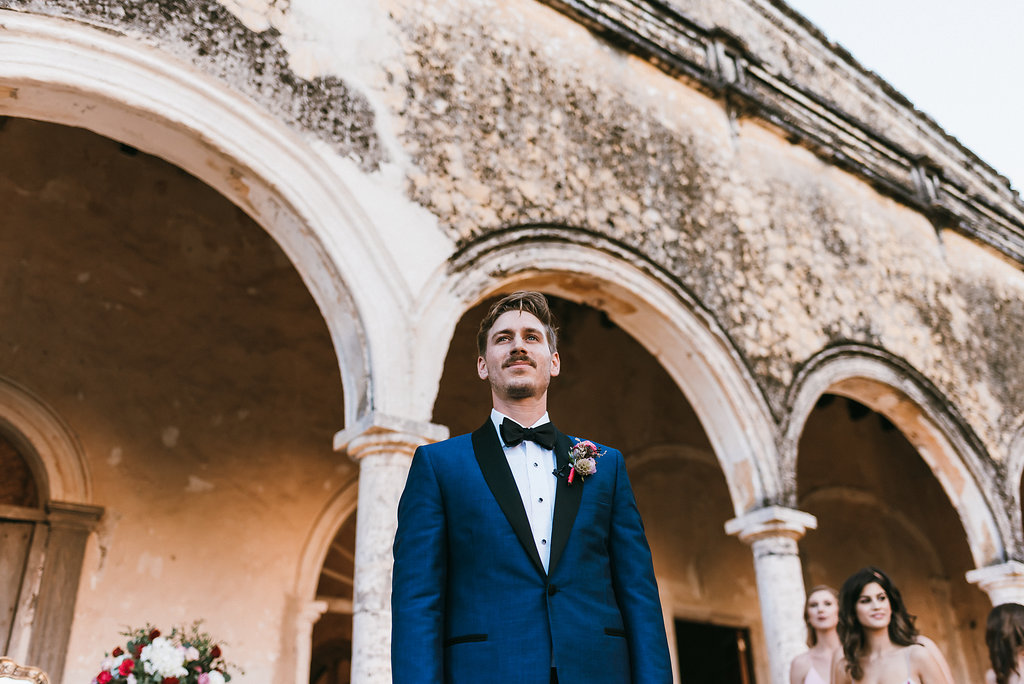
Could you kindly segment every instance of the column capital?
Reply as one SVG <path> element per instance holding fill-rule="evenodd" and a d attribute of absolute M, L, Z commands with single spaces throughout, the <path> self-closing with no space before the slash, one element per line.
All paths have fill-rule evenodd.
<path fill-rule="evenodd" d="M 1012 560 L 1004 563 L 979 568 L 966 572 L 966 578 L 969 583 L 975 584 L 987 594 L 994 606 L 1006 603 L 1015 603 L 1024 604 L 1024 563 Z"/>
<path fill-rule="evenodd" d="M 358 419 L 355 424 L 334 434 L 334 451 L 345 451 L 355 460 L 382 447 L 394 449 L 403 444 L 410 452 L 417 446 L 446 439 L 449 435 L 448 427 L 442 425 L 374 412 L 369 412 Z"/>
<path fill-rule="evenodd" d="M 84 530 L 90 532 L 96 528 L 104 512 L 103 508 L 90 505 L 56 501 L 47 502 L 48 521 L 52 527 Z"/>
<path fill-rule="evenodd" d="M 767 538 L 784 538 L 797 541 L 805 535 L 807 531 L 817 527 L 817 519 L 811 514 L 791 508 L 773 505 L 754 510 L 725 522 L 726 534 L 735 535 L 742 541 L 749 544 Z"/>
<path fill-rule="evenodd" d="M 300 604 L 297 615 L 297 623 L 300 629 L 306 630 L 308 632 L 324 613 L 328 611 L 329 605 L 326 600 L 314 600 L 306 601 Z"/>

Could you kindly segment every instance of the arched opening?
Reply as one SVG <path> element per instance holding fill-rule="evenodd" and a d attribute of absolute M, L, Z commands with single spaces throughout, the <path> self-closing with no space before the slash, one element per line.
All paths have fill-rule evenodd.
<path fill-rule="evenodd" d="M 40 520 L 44 519 L 43 507 L 36 478 L 27 458 L 23 455 L 8 436 L 0 431 L 0 472 L 4 473 L 0 481 L 0 548 L 3 552 L 0 556 L 0 652 L 10 653 L 15 621 L 22 599 L 33 537 Z"/>
<path fill-rule="evenodd" d="M 838 588 L 848 575 L 866 565 L 875 565 L 887 571 L 899 587 L 922 633 L 934 639 L 949 659 L 957 681 L 980 681 L 987 660 L 982 651 L 984 620 L 990 606 L 984 594 L 966 582 L 963 575 L 975 566 L 961 521 L 939 481 L 906 436 L 887 417 L 851 397 L 827 393 L 819 397 L 804 426 L 799 442 L 796 474 L 798 507 L 818 517 L 818 529 L 800 541 L 806 585 L 827 584 Z"/>
<path fill-rule="evenodd" d="M 349 684 L 351 671 L 353 575 L 354 571 L 356 520 L 357 513 L 353 512 L 345 521 L 331 541 L 321 569 L 316 591 L 316 600 L 325 603 L 325 612 L 313 627 L 311 661 L 309 679 L 310 684 Z"/>
<path fill-rule="evenodd" d="M 3 475 L 0 485 L 0 651 L 22 662 L 29 663 L 58 675 L 63 672 L 86 540 L 103 511 L 93 506 L 56 500 L 51 497 L 49 483 L 54 483 L 56 491 L 64 491 L 57 469 L 74 470 L 79 464 L 74 448 L 67 448 L 73 441 L 53 412 L 20 388 L 5 380 L 0 385 L 0 469 Z M 40 451 L 46 451 L 47 459 L 40 458 Z"/>
<path fill-rule="evenodd" d="M 82 581 L 70 628 L 80 657 L 69 660 L 68 678 L 91 678 L 95 655 L 109 651 L 124 626 L 159 622 L 165 629 L 203 617 L 211 633 L 242 648 L 232 658 L 266 670 L 289 667 L 275 656 L 280 648 L 280 621 L 304 531 L 330 497 L 330 483 L 349 480 L 357 468 L 334 455 L 331 436 L 344 421 L 338 359 L 326 321 L 292 261 L 262 227 L 226 198 L 185 171 L 124 144 L 81 129 L 11 117 L 0 130 L 0 202 L 5 208 L 0 253 L 4 254 L 4 287 L 0 293 L 0 342 L 16 360 L 2 372 L 50 405 L 68 426 L 87 462 L 93 503 L 107 510 L 102 526 L 86 550 L 87 583 Z M 145 600 L 154 583 L 175 595 L 173 602 Z"/>
<path fill-rule="evenodd" d="M 614 446 L 622 451 L 652 549 L 672 644 L 675 618 L 705 626 L 707 634 L 722 626 L 751 628 L 758 679 L 767 681 L 767 656 L 761 631 L 755 580 L 749 550 L 724 534 L 722 525 L 734 515 L 734 507 L 724 474 L 696 412 L 658 360 L 603 310 L 548 294 L 560 328 L 561 375 L 552 382 L 548 407 L 553 421 L 565 432 Z M 457 325 L 448 351 L 432 420 L 449 427 L 453 435 L 475 430 L 486 420 L 491 406 L 488 385 L 476 377 L 476 328 L 493 298 L 468 309 Z"/>

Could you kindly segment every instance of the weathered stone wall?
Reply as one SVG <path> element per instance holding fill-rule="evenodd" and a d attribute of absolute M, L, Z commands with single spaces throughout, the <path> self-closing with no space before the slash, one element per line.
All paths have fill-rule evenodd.
<path fill-rule="evenodd" d="M 510 224 L 557 223 L 601 233 L 632 247 L 673 274 L 716 317 L 755 372 L 778 418 L 784 411 L 783 396 L 797 366 L 816 351 L 837 341 L 853 340 L 885 348 L 917 368 L 948 397 L 996 458 L 1002 458 L 1022 412 L 1014 377 L 999 370 L 1019 364 L 1014 339 L 1021 327 L 1017 292 L 1024 284 L 1016 268 L 963 268 L 991 257 L 945 233 L 937 237 L 928 220 L 812 157 L 752 120 L 733 121 L 720 103 L 605 44 L 563 16 L 535 2 L 384 4 L 374 11 L 360 5 L 356 19 L 387 9 L 391 24 L 381 33 L 400 44 L 400 61 L 382 60 L 376 79 L 365 74 L 359 91 L 331 73 L 304 80 L 291 71 L 284 45 L 317 40 L 308 24 L 316 18 L 310 6 L 247 3 L 231 6 L 261 31 L 255 33 L 218 5 L 166 3 L 133 13 L 103 2 L 56 6 L 36 0 L 9 4 L 19 9 L 68 15 L 150 41 L 226 81 L 294 125 L 327 140 L 369 172 L 387 159 L 381 138 L 396 144 L 395 163 L 406 171 L 408 198 L 433 212 L 451 239 L 465 241 Z M 827 91 L 870 121 L 856 106 L 884 101 L 887 132 L 895 120 L 920 130 L 920 117 L 906 116 L 877 92 L 878 83 L 850 76 L 850 67 L 821 46 L 793 40 L 793 20 L 765 18 L 767 8 L 741 3 L 727 27 L 809 86 Z M 722 9 L 698 3 L 679 7 L 704 22 L 725 21 Z M 847 98 L 833 85 L 858 82 Z"/>
<path fill-rule="evenodd" d="M 1009 428 L 1021 412 L 1016 382 L 998 371 L 1019 346 L 1012 343 L 1024 322 L 1014 310 L 1022 280 L 1017 269 L 945 232 L 940 236 L 923 216 L 886 198 L 752 121 L 731 122 L 720 105 L 600 43 L 557 15 L 532 3 L 464 6 L 454 3 L 400 16 L 409 53 L 409 97 L 401 109 L 402 139 L 412 158 L 411 194 L 437 214 L 454 237 L 464 240 L 508 224 L 563 223 L 609 235 L 670 270 L 713 313 L 748 360 L 778 414 L 795 368 L 817 350 L 839 341 L 854 340 L 887 349 L 920 370 L 946 394 L 997 457 L 1006 452 Z M 1001 331 L 987 327 L 977 336 L 978 289 L 988 292 L 987 308 L 1001 311 Z M 988 277 L 966 265 L 992 259 Z"/>

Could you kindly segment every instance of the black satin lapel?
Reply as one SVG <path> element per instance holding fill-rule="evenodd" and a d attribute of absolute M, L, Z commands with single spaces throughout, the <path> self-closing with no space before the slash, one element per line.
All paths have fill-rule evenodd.
<path fill-rule="evenodd" d="M 551 555 L 549 561 L 549 575 L 553 572 L 565 548 L 579 508 L 582 496 L 584 484 L 583 478 L 575 478 L 572 484 L 568 484 L 567 477 L 557 477 L 555 505 L 553 520 Z M 555 451 L 557 467 L 560 468 L 569 463 L 569 453 L 573 444 L 569 437 L 559 432 L 556 440 Z"/>
<path fill-rule="evenodd" d="M 484 425 L 472 434 L 472 442 L 475 455 L 482 473 L 493 495 L 512 527 L 523 547 L 540 572 L 544 572 L 521 496 L 492 423 L 489 419 Z"/>

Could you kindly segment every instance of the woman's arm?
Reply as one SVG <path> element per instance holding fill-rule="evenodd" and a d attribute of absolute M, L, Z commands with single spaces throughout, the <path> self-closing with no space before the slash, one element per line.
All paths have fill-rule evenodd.
<path fill-rule="evenodd" d="M 809 651 L 795 657 L 792 661 L 790 671 L 790 684 L 802 684 L 809 670 L 811 664 Z"/>
<path fill-rule="evenodd" d="M 920 648 L 910 647 L 911 664 L 922 684 L 954 684 L 952 679 L 947 675 L 948 665 L 944 669 L 933 653 L 933 649 L 930 649 L 922 643 L 919 643 Z M 934 652 L 938 652 L 938 648 L 934 648 Z"/>
<path fill-rule="evenodd" d="M 929 652 L 933 658 L 938 664 L 947 680 L 951 684 L 954 680 L 952 673 L 947 661 L 941 651 L 933 640 L 923 635 L 918 635 L 918 642 L 924 646 Z"/>
<path fill-rule="evenodd" d="M 852 680 L 846 667 L 846 661 L 843 655 L 842 649 L 837 649 L 833 656 L 830 679 L 830 684 L 852 684 Z"/>

